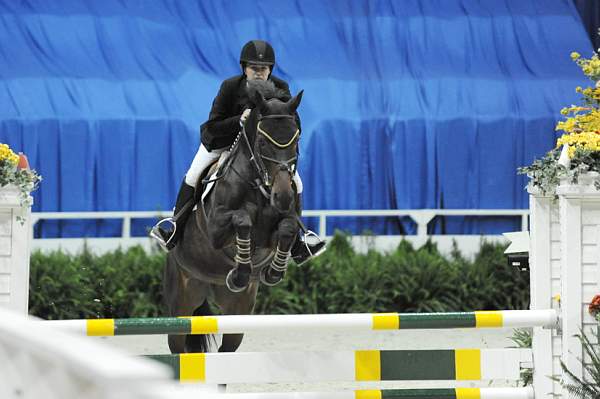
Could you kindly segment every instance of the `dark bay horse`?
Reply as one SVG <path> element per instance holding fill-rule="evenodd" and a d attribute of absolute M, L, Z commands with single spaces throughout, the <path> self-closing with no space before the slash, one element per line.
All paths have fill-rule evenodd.
<path fill-rule="evenodd" d="M 275 88 L 267 82 L 251 82 L 249 96 L 254 106 L 228 157 L 220 168 L 212 189 L 206 198 L 200 202 L 186 224 L 178 245 L 168 253 L 164 278 L 164 294 L 170 316 L 211 315 L 208 299 L 219 306 L 223 314 L 250 314 L 254 307 L 259 281 L 272 287 L 283 279 L 298 230 L 299 203 L 293 179 L 297 163 L 299 128 L 295 116 L 302 97 L 302 92 L 286 102 L 279 99 Z M 172 353 L 205 352 L 209 350 L 209 335 L 170 335 L 168 341 Z M 244 334 L 225 334 L 219 352 L 235 351 L 241 343 Z"/>

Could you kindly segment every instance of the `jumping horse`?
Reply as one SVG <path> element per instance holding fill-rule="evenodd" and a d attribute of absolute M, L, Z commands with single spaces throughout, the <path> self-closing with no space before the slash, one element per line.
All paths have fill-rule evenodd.
<path fill-rule="evenodd" d="M 302 91 L 288 101 L 281 100 L 276 89 L 268 82 L 249 82 L 249 97 L 254 106 L 228 156 L 220 166 L 216 176 L 203 180 L 214 184 L 211 191 L 197 203 L 196 208 L 185 224 L 183 234 L 178 244 L 167 256 L 163 285 L 165 300 L 170 316 L 199 316 L 212 314 L 208 300 L 217 305 L 224 314 L 250 314 L 253 310 L 260 281 L 269 286 L 279 283 L 285 275 L 292 246 L 298 234 L 300 209 L 293 177 L 297 167 L 299 130 L 296 113 L 302 97 Z M 208 335 L 169 335 L 168 342 L 172 353 L 195 352 L 208 352 L 211 340 Z M 218 352 L 233 352 L 240 346 L 244 334 L 225 334 Z"/>

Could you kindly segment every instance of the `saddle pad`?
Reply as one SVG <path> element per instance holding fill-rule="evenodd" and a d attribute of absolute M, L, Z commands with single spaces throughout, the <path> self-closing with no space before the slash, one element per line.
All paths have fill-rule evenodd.
<path fill-rule="evenodd" d="M 210 181 L 204 188 L 204 190 L 201 197 L 201 201 L 204 202 L 205 198 L 210 192 L 214 186 L 216 182 L 217 181 Z M 219 169 L 220 168 L 216 168 L 215 172 L 211 175 L 210 174 L 209 180 L 213 180 L 218 175 Z"/>

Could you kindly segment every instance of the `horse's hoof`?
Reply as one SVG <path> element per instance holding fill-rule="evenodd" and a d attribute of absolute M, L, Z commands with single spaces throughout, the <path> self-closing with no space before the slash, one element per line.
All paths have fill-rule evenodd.
<path fill-rule="evenodd" d="M 278 272 L 272 271 L 270 274 L 269 271 L 272 270 L 268 267 L 266 267 L 261 270 L 260 275 L 260 282 L 267 286 L 274 286 L 280 283 L 283 279 L 286 273 L 282 272 Z M 271 275 L 275 274 L 275 276 Z"/>
<path fill-rule="evenodd" d="M 247 285 L 241 287 L 236 284 L 234 280 L 237 276 L 235 275 L 237 270 L 238 269 L 233 269 L 227 274 L 226 279 L 226 284 L 229 290 L 233 292 L 238 293 L 244 291 L 247 287 Z"/>

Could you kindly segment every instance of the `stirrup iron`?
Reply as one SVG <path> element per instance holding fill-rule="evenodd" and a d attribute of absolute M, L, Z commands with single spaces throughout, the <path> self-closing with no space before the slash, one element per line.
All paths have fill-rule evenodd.
<path fill-rule="evenodd" d="M 172 217 L 168 217 L 161 220 L 153 226 L 150 232 L 150 236 L 156 240 L 163 250 L 169 252 L 168 246 L 171 242 L 175 236 L 175 234 L 177 229 L 177 225 Z M 166 241 L 159 231 L 163 223 L 169 223 L 172 227 L 172 231 L 168 240 Z M 168 231 L 171 229 L 167 230 L 163 229 L 163 231 Z"/>
<path fill-rule="evenodd" d="M 325 247 L 315 253 L 312 253 L 309 242 L 308 243 L 307 238 L 312 237 L 316 238 L 318 242 L 312 245 L 316 245 L 324 242 L 316 233 L 311 230 L 306 229 L 304 233 L 302 240 L 307 249 L 307 250 L 312 258 L 313 257 L 320 255 L 325 249 Z"/>
<path fill-rule="evenodd" d="M 304 235 L 300 239 L 300 252 L 292 256 L 298 267 L 302 266 L 311 259 L 320 255 L 326 250 L 326 242 L 320 238 L 317 234 L 307 229 L 304 231 Z M 312 249 L 316 249 L 314 253 Z"/>

